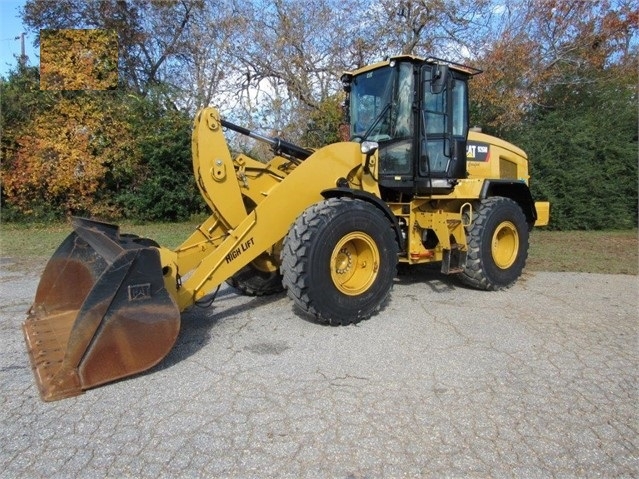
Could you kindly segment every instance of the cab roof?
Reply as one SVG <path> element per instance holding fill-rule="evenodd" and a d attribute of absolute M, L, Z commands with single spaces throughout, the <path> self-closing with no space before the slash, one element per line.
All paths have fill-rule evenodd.
<path fill-rule="evenodd" d="M 469 66 L 432 56 L 424 57 L 413 55 L 403 54 L 405 55 L 398 55 L 386 58 L 385 60 L 367 65 L 358 69 L 344 72 L 344 75 L 353 76 L 385 66 L 389 65 L 394 62 L 401 61 L 408 61 L 416 64 L 445 65 L 454 70 L 469 76 L 473 76 L 483 72 L 482 70 Z"/>

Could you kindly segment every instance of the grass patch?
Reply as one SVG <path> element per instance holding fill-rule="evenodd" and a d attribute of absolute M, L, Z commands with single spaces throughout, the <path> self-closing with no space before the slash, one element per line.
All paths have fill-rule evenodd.
<path fill-rule="evenodd" d="M 621 231 L 558 231 L 532 230 L 527 268 L 536 271 L 579 272 L 638 275 L 639 266 L 639 246 L 637 230 Z"/>
<path fill-rule="evenodd" d="M 71 229 L 70 225 L 60 223 L 46 224 L 25 224 L 3 223 L 0 230 L 0 256 L 4 257 L 21 258 L 28 258 L 47 257 L 51 255 L 66 236 L 70 233 Z"/>
<path fill-rule="evenodd" d="M 52 255 L 60 244 L 73 230 L 70 223 L 32 224 L 25 224 L 3 223 L 0 227 L 0 256 L 5 258 L 28 259 L 39 259 L 46 260 Z M 199 223 L 193 222 L 181 222 L 179 223 L 160 223 L 140 224 L 126 223 L 120 224 L 120 233 L 130 233 L 153 239 L 160 244 L 169 248 L 174 248 L 180 245 L 194 230 Z"/>
<path fill-rule="evenodd" d="M 531 235 L 529 254 L 527 265 L 528 271 L 579 272 L 638 275 L 639 266 L 639 246 L 637 230 L 622 231 L 557 231 L 534 230 Z M 36 261 L 43 264 L 50 257 L 61 242 L 73 230 L 67 223 L 44 224 L 19 224 L 5 223 L 0 226 L 0 257 L 21 261 Z M 175 248 L 189 236 L 198 224 L 194 221 L 177 223 L 121 224 L 121 233 L 131 233 L 150 238 L 169 248 Z"/>

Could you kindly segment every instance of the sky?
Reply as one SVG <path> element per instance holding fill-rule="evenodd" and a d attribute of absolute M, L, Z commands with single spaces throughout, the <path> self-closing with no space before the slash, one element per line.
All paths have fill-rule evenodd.
<path fill-rule="evenodd" d="M 19 37 L 22 32 L 26 33 L 18 14 L 18 9 L 24 5 L 25 0 L 0 0 L 0 76 L 6 77 L 8 72 L 16 67 L 17 63 L 17 58 L 21 53 L 21 42 Z M 39 49 L 33 47 L 33 35 L 25 35 L 25 52 L 28 57 L 28 65 L 35 66 L 39 64 Z"/>

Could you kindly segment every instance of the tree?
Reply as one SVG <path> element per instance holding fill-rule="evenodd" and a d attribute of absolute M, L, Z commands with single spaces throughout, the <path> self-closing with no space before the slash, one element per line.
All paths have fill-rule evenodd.
<path fill-rule="evenodd" d="M 179 91 L 182 78 L 183 62 L 180 56 L 185 54 L 189 40 L 188 33 L 198 12 L 204 8 L 204 1 L 170 0 L 105 0 L 97 2 L 88 2 L 81 0 L 61 0 L 54 2 L 46 0 L 27 0 L 22 13 L 23 23 L 36 32 L 36 44 L 40 30 L 87 29 L 98 29 L 117 32 L 120 55 L 118 66 L 121 78 L 126 86 L 139 94 L 145 94 L 151 86 L 160 84 L 171 85 Z"/>
<path fill-rule="evenodd" d="M 637 71 L 620 73 L 621 67 L 611 67 L 592 74 L 591 81 L 567 89 L 562 85 L 556 85 L 545 94 L 544 102 L 553 102 L 560 97 L 563 104 L 561 108 L 534 107 L 524 127 L 509 131 L 508 136 L 528 152 L 531 160 L 533 194 L 551 201 L 551 227 L 557 229 L 621 229 L 637 227 L 637 208 L 638 202 L 637 167 L 638 149 L 637 126 L 639 120 L 637 110 Z"/>
<path fill-rule="evenodd" d="M 6 155 L 3 165 L 3 190 L 7 200 L 24 214 L 48 214 L 55 210 L 69 214 L 89 214 L 111 217 L 117 215 L 117 209 L 108 196 L 105 186 L 107 174 L 117 182 L 132 172 L 139 157 L 131 127 L 125 120 L 127 105 L 119 101 L 113 101 L 113 96 L 106 93 L 97 92 L 93 94 L 80 93 L 58 94 L 56 100 L 46 112 L 42 111 L 16 129 L 11 131 L 10 144 L 3 150 Z"/>
<path fill-rule="evenodd" d="M 235 2 L 233 7 L 235 16 L 243 22 L 230 38 L 230 53 L 234 70 L 227 79 L 232 95 L 228 95 L 224 110 L 253 127 L 279 132 L 293 141 L 298 141 L 321 104 L 337 92 L 340 87 L 339 79 L 343 71 L 352 68 L 351 47 L 359 27 L 357 22 L 365 11 L 364 2 L 359 1 L 345 3 L 334 0 L 314 0 L 302 3 L 290 0 L 255 0 L 247 2 Z"/>
<path fill-rule="evenodd" d="M 129 101 L 129 121 L 132 125 L 140 155 L 140 161 L 136 169 L 135 175 L 128 184 L 127 188 L 112 188 L 116 192 L 115 201 L 120 207 L 124 216 L 141 220 L 172 221 L 188 219 L 191 215 L 205 211 L 206 206 L 197 189 L 191 163 L 191 135 L 192 120 L 187 113 L 165 108 L 156 100 L 152 93 L 144 97 L 137 97 Z"/>
<path fill-rule="evenodd" d="M 20 146 L 18 139 L 22 136 L 24 131 L 28 131 L 29 125 L 42 111 L 52 108 L 56 101 L 54 93 L 40 89 L 39 68 L 29 67 L 19 64 L 16 69 L 10 72 L 7 79 L 0 78 L 0 132 L 0 144 L 1 152 L 0 171 L 2 178 L 0 191 L 2 204 L 2 215 L 5 220 L 20 216 L 20 212 L 7 201 L 6 180 Z M 41 206 L 48 211 L 52 210 L 46 205 Z"/>
<path fill-rule="evenodd" d="M 366 33 L 374 42 L 377 51 L 383 55 L 394 54 L 418 54 L 424 56 L 434 55 L 453 60 L 460 60 L 465 52 L 471 47 L 480 34 L 486 31 L 486 15 L 491 4 L 489 0 L 384 0 L 370 4 L 370 12 L 371 21 Z"/>
<path fill-rule="evenodd" d="M 406 0 L 356 1 L 230 0 L 102 0 L 98 2 L 26 0 L 24 22 L 33 29 L 99 29 L 118 33 L 120 89 L 100 97 L 77 93 L 18 91 L 34 83 L 30 73 L 14 76 L 2 87 L 12 100 L 3 102 L 3 200 L 10 198 L 25 211 L 32 206 L 30 195 L 45 207 L 96 212 L 100 208 L 133 216 L 180 218 L 200 208 L 187 163 L 189 120 L 200 106 L 216 103 L 226 118 L 267 134 L 314 147 L 336 140 L 341 94 L 340 73 L 397 53 L 437 56 L 471 64 L 485 70 L 471 82 L 471 121 L 530 150 L 535 195 L 553 200 L 553 217 L 561 227 L 603 227 L 607 218 L 588 221 L 570 198 L 579 198 L 580 206 L 596 198 L 614 198 L 617 219 L 632 209 L 625 201 L 636 197 L 636 188 L 614 169 L 616 164 L 633 171 L 627 162 L 637 145 L 627 138 L 636 128 L 636 119 L 627 110 L 628 91 L 636 92 L 637 36 L 639 9 L 631 0 L 506 0 Z M 617 125 L 602 150 L 584 136 L 602 135 L 595 119 L 604 117 L 610 124 L 624 117 L 629 127 Z M 112 113 L 122 120 L 122 139 L 102 124 Z M 587 199 L 581 186 L 590 178 L 602 185 Z M 259 147 L 238 142 L 233 145 L 242 151 L 258 152 Z M 46 111 L 54 125 L 48 133 L 40 114 Z M 55 175 L 54 162 L 69 173 L 66 180 Z M 70 137 L 74 152 L 62 145 Z M 28 179 L 25 172 L 39 175 L 39 180 Z M 52 184 L 67 188 L 54 193 Z M 578 152 L 581 163 L 569 155 Z M 610 116 L 612 106 L 621 114 Z"/>
<path fill-rule="evenodd" d="M 344 96 L 341 92 L 322 101 L 310 115 L 306 129 L 300 141 L 305 147 L 312 148 L 319 148 L 323 146 L 343 140 L 339 135 L 339 127 L 343 120 L 343 106 Z"/>
<path fill-rule="evenodd" d="M 639 26 L 639 7 L 627 0 L 585 2 L 578 0 L 521 0 L 506 3 L 493 9 L 491 37 L 486 37 L 473 62 L 478 67 L 484 69 L 484 73 L 476 78 L 473 85 L 473 119 L 482 125 L 497 132 L 517 124 L 532 107 L 542 104 L 546 92 L 557 85 L 573 86 L 589 81 L 590 72 L 599 71 L 612 64 L 634 66 L 633 49 L 636 49 L 636 37 Z"/>
<path fill-rule="evenodd" d="M 117 65 L 118 53 L 117 36 L 114 31 L 104 30 L 46 30 L 41 33 L 41 56 L 40 60 L 41 88 L 57 90 L 104 90 L 116 88 L 118 83 Z"/>
<path fill-rule="evenodd" d="M 26 68 L 12 73 L 2 85 L 2 197 L 4 218 L 49 218 L 72 214 L 89 215 L 115 219 L 122 216 L 141 219 L 166 220 L 184 219 L 204 209 L 191 169 L 190 150 L 191 115 L 166 107 L 162 94 L 150 90 L 145 97 L 119 91 L 91 92 L 69 92 L 39 90 L 38 69 Z"/>

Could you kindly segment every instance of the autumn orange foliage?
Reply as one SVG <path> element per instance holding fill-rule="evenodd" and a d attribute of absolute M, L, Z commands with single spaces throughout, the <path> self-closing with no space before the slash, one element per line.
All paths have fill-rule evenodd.
<path fill-rule="evenodd" d="M 64 29 L 60 30 L 41 30 L 40 54 L 41 88 L 47 90 L 104 90 L 116 88 L 118 83 L 118 41 L 117 32 L 113 30 L 83 29 Z"/>
<path fill-rule="evenodd" d="M 12 204 L 25 214 L 29 214 L 33 205 L 44 203 L 73 215 L 78 213 L 111 216 L 117 213 L 114 206 L 101 200 L 100 192 L 104 186 L 107 175 L 117 175 L 121 171 L 133 168 L 138 159 L 131 125 L 126 122 L 126 107 L 99 95 L 84 94 L 69 98 L 60 98 L 48 113 L 37 115 L 28 130 L 24 130 L 16 136 L 17 148 L 3 169 L 3 189 Z"/>
<path fill-rule="evenodd" d="M 479 56 L 471 61 L 485 72 L 475 78 L 472 87 L 472 102 L 482 126 L 500 129 L 506 129 L 520 122 L 523 116 L 535 106 L 541 106 L 546 92 L 558 85 L 578 85 L 591 81 L 592 72 L 601 72 L 612 64 L 636 68 L 636 61 L 632 55 L 631 41 L 639 23 L 639 8 L 631 2 L 622 2 L 614 8 L 610 1 L 600 0 L 589 2 L 577 0 L 531 0 L 515 8 L 504 7 L 495 22 L 498 28 L 493 29 L 493 35 L 482 48 Z"/>

